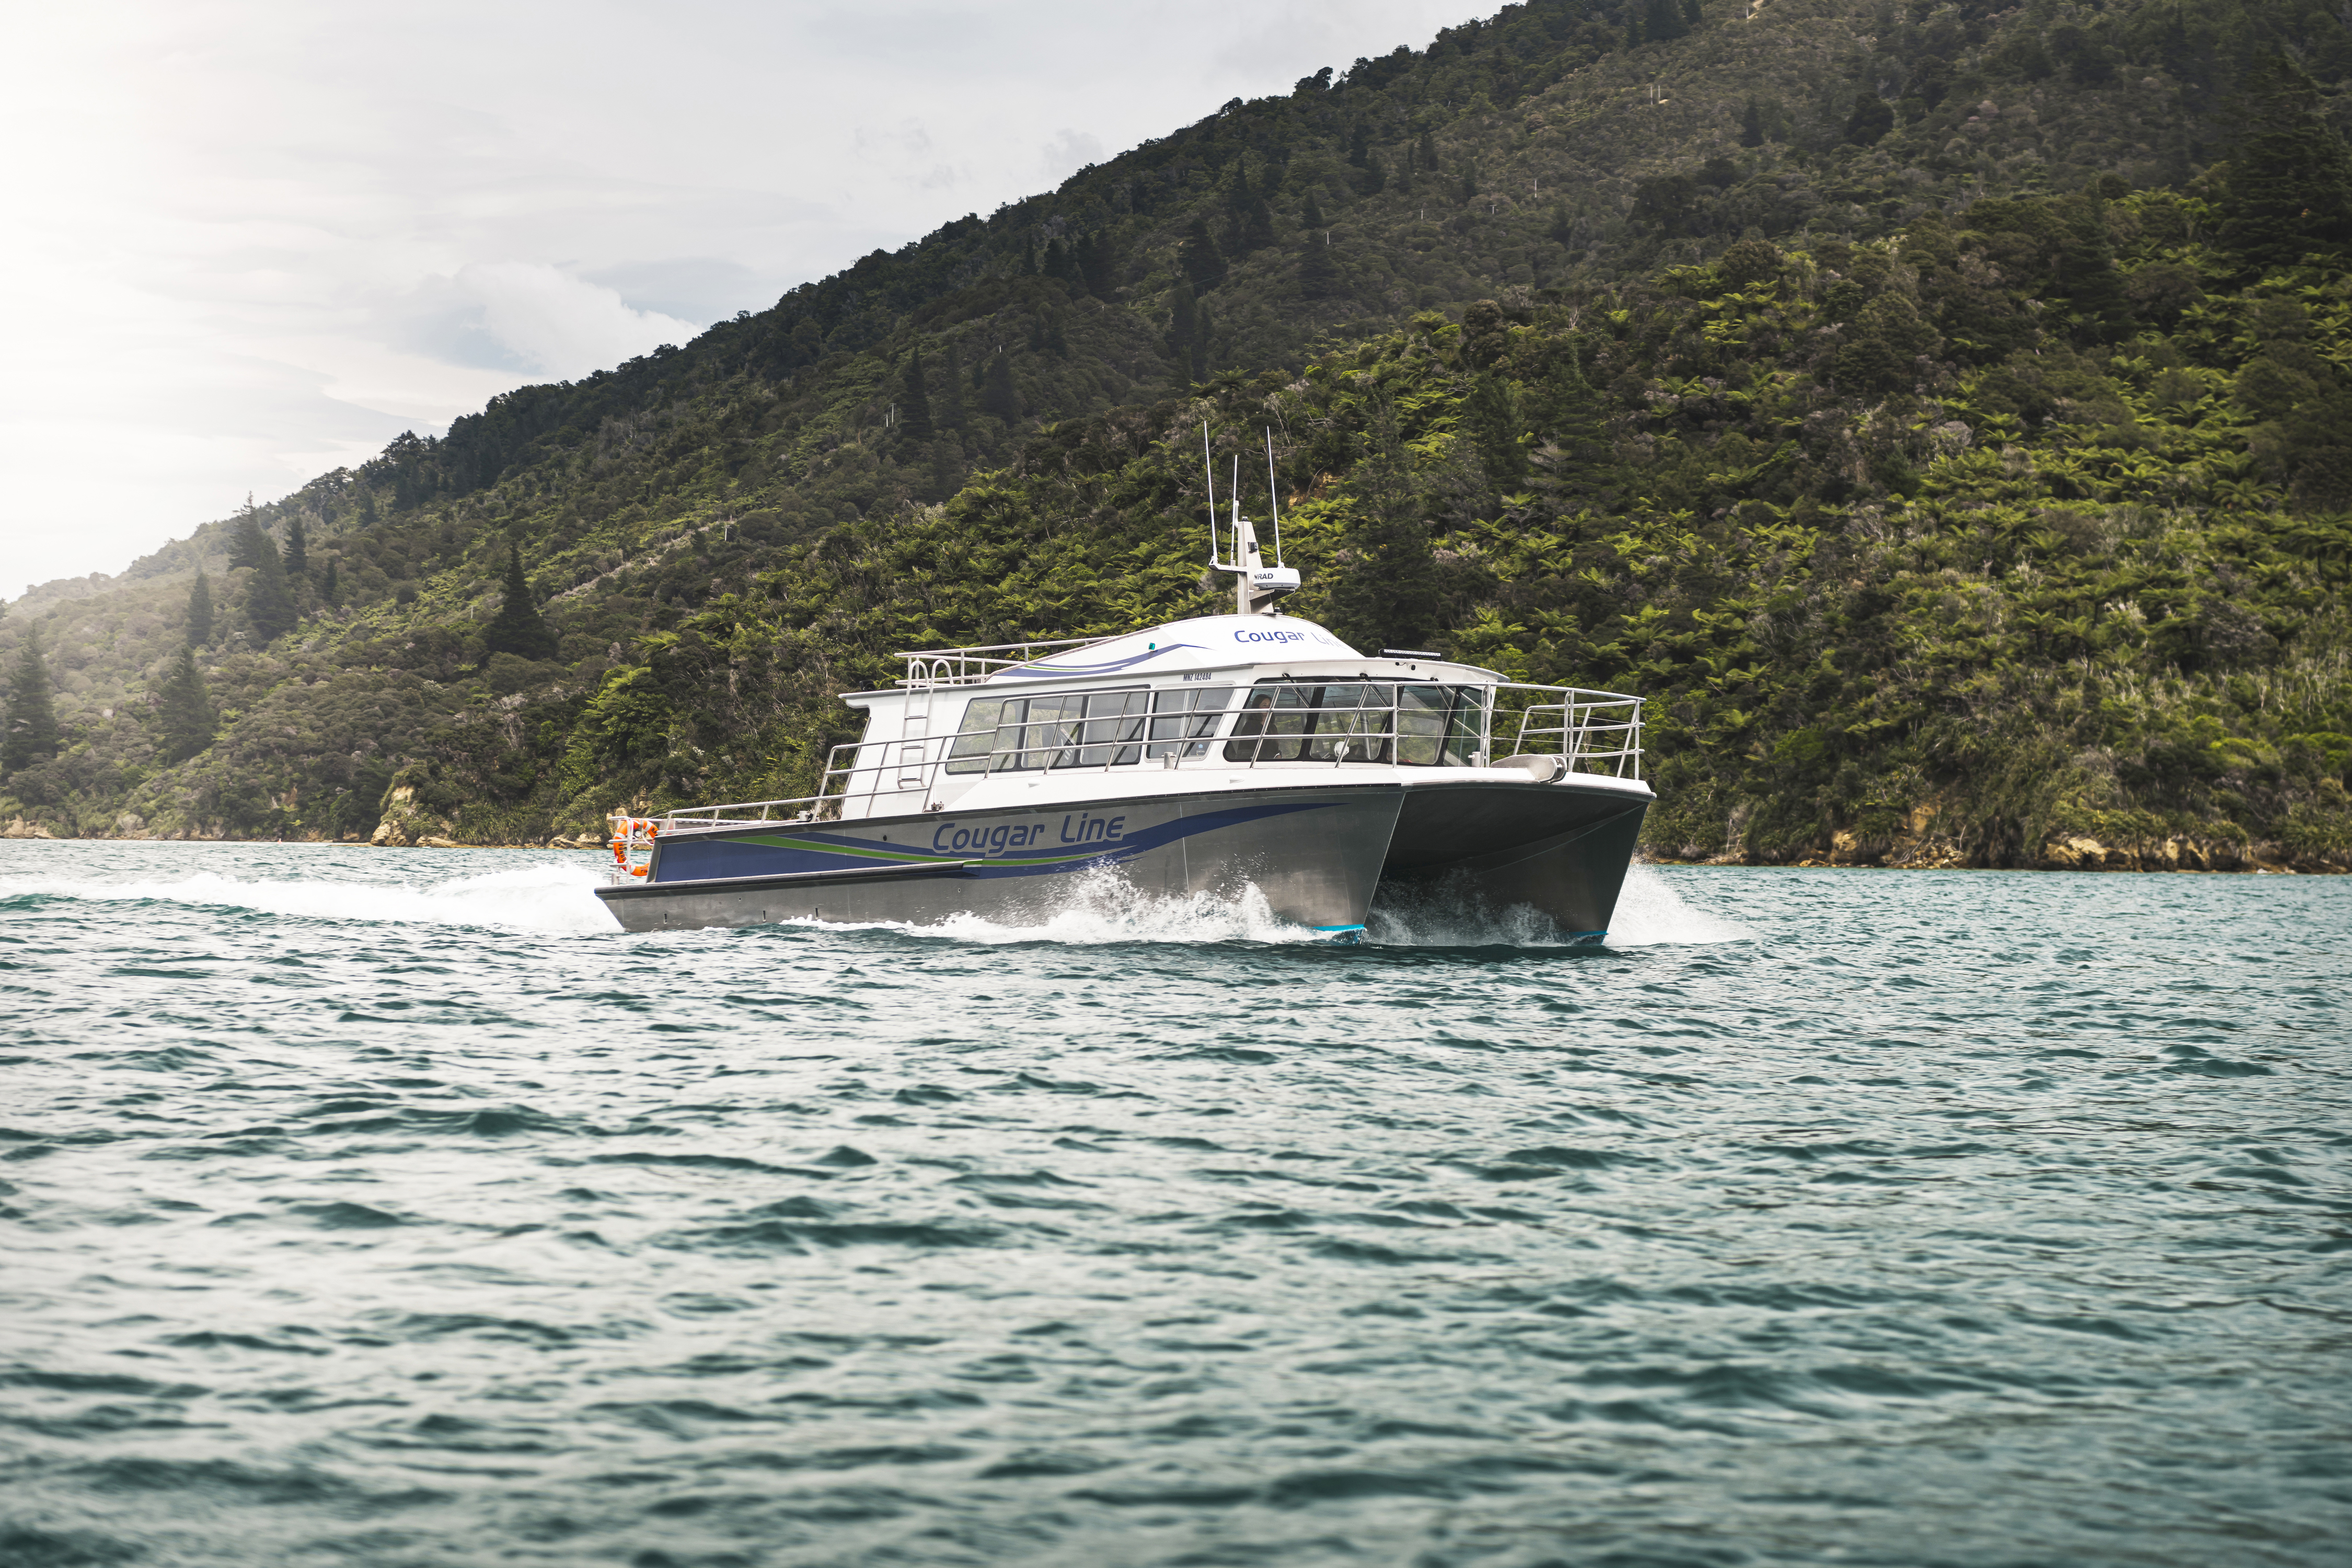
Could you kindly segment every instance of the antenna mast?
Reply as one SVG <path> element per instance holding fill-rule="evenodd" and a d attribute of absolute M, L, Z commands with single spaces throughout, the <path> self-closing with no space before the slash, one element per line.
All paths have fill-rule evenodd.
<path fill-rule="evenodd" d="M 1208 484 L 1213 569 L 1235 574 L 1236 613 L 1243 615 L 1273 614 L 1276 600 L 1299 587 L 1299 574 L 1280 564 L 1278 499 L 1274 493 L 1274 471 L 1270 431 L 1266 433 L 1270 498 L 1276 531 L 1276 565 L 1265 564 L 1252 523 L 1240 510 L 1238 496 L 1238 455 L 1233 460 L 1230 487 L 1230 558 L 1220 558 L 1213 487 L 1213 465 L 1208 428 L 1203 423 L 1204 476 Z"/>
<path fill-rule="evenodd" d="M 1278 492 L 1270 429 L 1266 427 L 1265 436 L 1269 474 L 1269 504 L 1274 531 L 1274 540 L 1277 568 L 1283 563 L 1279 521 Z"/>

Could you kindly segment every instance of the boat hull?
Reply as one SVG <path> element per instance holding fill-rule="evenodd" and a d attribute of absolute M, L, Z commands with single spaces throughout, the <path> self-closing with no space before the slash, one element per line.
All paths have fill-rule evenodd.
<path fill-rule="evenodd" d="M 1074 874 L 1108 868 L 1142 894 L 1231 896 L 1255 886 L 1276 920 L 1339 933 L 1361 927 L 1377 896 L 1435 895 L 1493 915 L 1530 909 L 1566 939 L 1597 941 L 1606 934 L 1649 797 L 1578 784 L 1481 781 L 1410 785 L 1390 783 L 1234 791 L 797 826 L 761 825 L 677 833 L 661 839 L 647 882 L 597 889 L 624 929 L 637 931 L 815 920 L 830 923 L 932 923 L 964 913 L 1012 924 L 1039 924 L 1067 901 Z"/>
<path fill-rule="evenodd" d="M 1383 868 L 1382 897 L 1406 901 L 1433 897 L 1469 907 L 1462 912 L 1498 916 L 1525 907 L 1551 922 L 1561 939 L 1597 942 L 1606 936 L 1649 803 L 1647 798 L 1561 784 L 1482 784 L 1416 787 L 1410 792 Z"/>
<path fill-rule="evenodd" d="M 1219 793 L 1212 796 L 1112 799 L 1083 805 L 877 818 L 849 823 L 694 831 L 662 839 L 646 883 L 596 889 L 625 930 L 754 925 L 791 920 L 929 924 L 962 913 L 1016 924 L 1042 921 L 1066 900 L 1074 874 L 1110 868 L 1139 892 L 1162 895 L 1232 895 L 1255 885 L 1278 920 L 1335 931 L 1361 926 L 1377 886 L 1405 792 L 1393 783 Z"/>

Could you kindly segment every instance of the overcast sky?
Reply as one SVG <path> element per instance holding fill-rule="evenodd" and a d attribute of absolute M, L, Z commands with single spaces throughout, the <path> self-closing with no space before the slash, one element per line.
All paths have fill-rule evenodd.
<path fill-rule="evenodd" d="M 1286 90 L 1298 77 L 1407 44 L 1496 5 L 1484 0 L 1030 0 L 1024 4 L 676 0 L 658 5 L 593 0 L 411 0 L 376 6 L 278 0 L 119 0 L 119 4 L 13 7 L 0 82 L 8 242 L 0 247 L 1 594 L 63 575 L 113 571 L 194 526 L 371 455 L 405 427 L 434 434 L 499 391 L 612 365 L 935 227 L 1054 185 L 1081 165 L 1202 118 L 1228 98 Z"/>

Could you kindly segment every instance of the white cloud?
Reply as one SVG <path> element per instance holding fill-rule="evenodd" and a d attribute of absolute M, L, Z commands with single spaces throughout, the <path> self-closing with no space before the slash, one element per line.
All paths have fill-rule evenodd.
<path fill-rule="evenodd" d="M 0 248 L 0 334 L 11 363 L 0 384 L 0 530 L 15 578 L 110 572 L 255 492 L 267 499 L 412 426 L 429 432 L 508 387 L 614 363 L 940 226 L 1055 184 L 1086 163 L 1200 119 L 1230 97 L 1285 92 L 1297 77 L 1426 37 L 1474 8 L 1463 0 L 1028 0 L 1019 7 L 938 0 L 677 0 L 655 11 L 619 0 L 419 0 L 364 14 L 305 0 L 119 0 L 110 6 L 17 6 L 0 61 L 0 144 L 9 147 L 10 243 Z"/>
<path fill-rule="evenodd" d="M 1089 133 L 1065 128 L 1049 140 L 1041 151 L 1040 173 L 1047 185 L 1055 186 L 1084 167 L 1103 161 L 1103 147 L 1099 139 Z"/>
<path fill-rule="evenodd" d="M 456 274 L 457 287 L 480 304 L 487 332 L 522 360 L 529 370 L 555 379 L 571 380 L 643 354 L 662 344 L 682 344 L 698 333 L 698 325 L 671 316 L 631 308 L 616 290 L 578 279 L 547 264 L 509 261 L 469 264 Z"/>

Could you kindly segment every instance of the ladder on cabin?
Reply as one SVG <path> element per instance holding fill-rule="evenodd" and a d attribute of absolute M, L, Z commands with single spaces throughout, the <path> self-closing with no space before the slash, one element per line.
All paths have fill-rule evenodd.
<path fill-rule="evenodd" d="M 908 691 L 902 721 L 902 738 L 898 746 L 897 788 L 903 791 L 920 791 L 926 786 L 925 763 L 935 689 L 928 684 Z"/>

